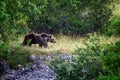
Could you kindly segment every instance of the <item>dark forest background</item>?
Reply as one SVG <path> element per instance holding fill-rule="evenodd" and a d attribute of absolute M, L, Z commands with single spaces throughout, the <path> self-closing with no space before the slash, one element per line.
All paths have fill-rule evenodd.
<path fill-rule="evenodd" d="M 118 1 L 108 0 L 1 0 L 0 3 L 0 32 L 2 39 L 6 41 L 7 40 L 11 39 L 15 36 L 17 36 L 20 34 L 32 32 L 36 32 L 39 33 L 44 32 L 53 34 L 60 33 L 68 35 L 84 35 L 88 33 L 94 33 L 92 32 L 102 33 L 102 34 L 106 32 L 106 31 L 110 31 L 108 26 L 110 25 L 110 21 L 113 20 L 112 11 L 113 13 L 114 6 L 113 4 Z"/>

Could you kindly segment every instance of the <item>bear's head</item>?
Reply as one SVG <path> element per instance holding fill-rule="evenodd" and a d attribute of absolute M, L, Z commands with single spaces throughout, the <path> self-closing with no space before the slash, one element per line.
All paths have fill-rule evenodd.
<path fill-rule="evenodd" d="M 49 35 L 48 39 L 47 37 L 47 42 L 56 43 L 56 41 L 53 35 Z"/>

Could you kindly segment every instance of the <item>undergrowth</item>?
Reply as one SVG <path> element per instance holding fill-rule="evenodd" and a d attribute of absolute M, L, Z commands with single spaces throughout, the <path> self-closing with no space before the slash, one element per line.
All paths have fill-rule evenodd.
<path fill-rule="evenodd" d="M 113 70 L 114 71 L 117 71 L 118 73 L 119 66 L 115 64 L 119 61 L 115 62 L 117 60 L 119 60 L 119 56 L 117 54 L 117 57 L 114 57 L 115 55 L 112 57 L 114 58 L 109 59 L 109 56 L 104 57 L 106 56 L 104 55 L 106 55 L 108 50 L 107 51 L 106 45 L 108 45 L 108 43 L 104 43 L 104 44 L 99 41 L 101 41 L 99 37 L 95 35 L 93 36 L 94 35 L 89 35 L 85 38 L 84 38 L 83 42 L 85 46 L 84 48 L 82 47 L 77 47 L 75 51 L 74 50 L 73 54 L 80 56 L 76 58 L 71 58 L 71 60 L 65 60 L 55 59 L 55 60 L 51 62 L 51 66 L 55 66 L 53 67 L 55 70 L 56 80 L 97 80 L 95 79 L 102 80 L 119 80 L 118 74 L 117 76 L 113 74 L 112 76 L 112 74 L 109 76 L 111 70 L 111 67 L 110 69 L 110 70 L 104 69 L 105 65 L 102 63 L 106 62 L 107 65 L 106 66 L 108 68 L 111 66 L 108 65 L 114 65 Z M 115 44 L 111 42 L 109 45 Z M 116 69 L 117 66 L 117 70 L 115 70 L 114 69 L 114 68 Z M 120 49 L 115 48 L 118 50 Z M 113 76 L 113 78 L 110 77 Z M 103 75 L 105 76 L 100 76 Z"/>

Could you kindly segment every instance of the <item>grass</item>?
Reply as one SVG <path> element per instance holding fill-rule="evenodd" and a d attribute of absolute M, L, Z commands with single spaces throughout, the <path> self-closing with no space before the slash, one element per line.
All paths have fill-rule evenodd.
<path fill-rule="evenodd" d="M 84 47 L 83 43 L 82 42 L 83 38 L 81 37 L 73 37 L 61 35 L 57 35 L 55 36 L 56 40 L 56 43 L 48 43 L 49 48 L 46 48 L 42 47 L 42 48 L 37 45 L 38 44 L 34 44 L 30 47 L 28 46 L 22 47 L 22 49 L 27 50 L 28 50 L 32 53 L 35 54 L 39 54 L 37 55 L 42 54 L 57 53 L 55 52 L 60 53 L 71 53 L 73 50 L 74 52 L 74 50 L 78 45 L 82 47 Z M 11 43 L 11 47 L 15 47 L 20 45 L 22 42 L 24 38 L 23 35 L 18 41 L 12 42 Z"/>
<path fill-rule="evenodd" d="M 18 64 L 25 65 L 29 63 L 27 60 L 28 55 L 33 54 L 37 56 L 43 55 L 46 54 L 54 54 L 59 53 L 64 54 L 68 53 L 66 54 L 73 54 L 73 53 L 77 47 L 84 47 L 82 48 L 86 47 L 83 42 L 83 41 L 87 39 L 88 42 L 89 40 L 89 38 L 79 36 L 75 37 L 76 36 L 70 37 L 72 36 L 59 35 L 55 35 L 56 41 L 58 42 L 54 43 L 49 43 L 49 48 L 42 48 L 35 44 L 30 47 L 28 46 L 24 46 L 24 48 L 21 44 L 24 38 L 22 35 L 18 40 L 19 41 L 11 41 L 10 44 L 11 52 L 8 54 L 6 56 L 11 68 L 16 68 L 17 70 Z M 119 38 L 114 36 L 109 37 L 101 36 L 95 34 L 92 36 L 94 36 L 100 39 L 100 44 L 108 44 L 116 42 Z"/>
<path fill-rule="evenodd" d="M 55 35 L 57 43 L 48 43 L 49 47 L 50 48 L 42 48 L 37 45 L 38 44 L 33 44 L 32 47 L 26 46 L 21 48 L 24 50 L 27 50 L 28 51 L 32 54 L 40 55 L 45 54 L 60 53 L 67 53 L 71 54 L 76 48 L 77 47 L 85 47 L 84 43 L 83 45 L 83 39 L 84 41 L 85 37 L 79 37 L 81 36 L 74 37 L 62 35 L 57 35 L 56 37 Z M 99 38 L 100 39 L 100 43 L 103 44 L 108 44 L 116 42 L 118 39 L 118 38 L 114 36 L 108 37 L 103 36 L 93 35 Z M 20 45 L 22 42 L 24 38 L 25 37 L 22 37 L 18 40 L 20 41 L 10 43 L 12 44 L 11 48 L 12 47 L 20 46 Z"/>
<path fill-rule="evenodd" d="M 120 15 L 120 2 L 119 0 L 116 4 L 115 2 L 115 8 L 113 14 L 116 15 Z"/>

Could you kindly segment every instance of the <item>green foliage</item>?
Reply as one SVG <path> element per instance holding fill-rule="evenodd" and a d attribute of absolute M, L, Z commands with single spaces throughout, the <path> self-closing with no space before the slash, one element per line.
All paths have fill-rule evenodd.
<path fill-rule="evenodd" d="M 8 41 L 15 38 L 17 36 L 22 33 L 23 33 L 23 29 L 26 29 L 27 23 L 26 25 L 27 16 L 23 14 L 22 10 L 23 8 L 23 7 L 20 1 L 22 0 L 13 1 L 11 0 L 1 0 L 0 3 L 1 4 L 0 7 L 0 15 L 1 13 L 0 18 L 0 33 L 2 36 L 1 40 L 2 39 L 4 41 Z"/>
<path fill-rule="evenodd" d="M 0 46 L 0 59 L 6 60 L 9 64 L 11 68 L 17 68 L 18 66 L 18 64 L 24 65 L 28 63 L 28 62 L 27 58 L 30 53 L 31 52 L 23 49 L 22 48 L 21 46 L 18 46 L 14 48 L 12 47 L 11 49 L 10 46 L 8 43 L 2 43 L 1 41 Z"/>
<path fill-rule="evenodd" d="M 104 55 L 103 60 L 104 64 L 109 71 L 115 74 L 116 74 L 120 73 L 120 50 L 119 52 L 120 45 L 120 41 L 119 41 L 115 43 L 116 44 L 109 47 L 107 52 L 105 56 Z M 109 45 L 108 44 L 108 46 L 109 46 Z"/>
<path fill-rule="evenodd" d="M 119 75 L 115 76 L 117 75 L 113 75 L 103 76 L 104 75 L 99 76 L 96 80 L 120 80 L 120 73 Z"/>
<path fill-rule="evenodd" d="M 75 51 L 74 53 L 75 53 L 79 56 L 75 58 L 77 59 L 72 58 L 74 59 L 72 59 L 67 61 L 59 60 L 58 58 L 54 60 L 56 61 L 51 62 L 53 63 L 56 74 L 56 76 L 57 80 L 89 80 L 94 79 L 98 77 L 98 75 L 107 73 L 103 70 L 101 62 L 101 59 L 100 59 L 103 55 L 103 51 L 102 51 L 99 43 L 99 39 L 97 37 L 93 37 L 89 35 L 88 34 L 88 39 L 87 37 L 85 41 L 84 39 L 84 43 L 86 47 L 87 48 L 82 48 L 78 47 Z"/>
<path fill-rule="evenodd" d="M 2 35 L 2 39 L 3 41 L 7 41 L 15 38 L 20 34 L 28 32 L 29 28 L 28 30 L 27 25 L 31 30 L 39 33 L 44 32 L 51 33 L 55 33 L 74 34 L 83 34 L 83 35 L 89 32 L 100 31 L 98 32 L 103 32 L 105 31 L 104 28 L 107 24 L 112 13 L 112 9 L 110 6 L 113 0 L 104 0 L 106 1 L 101 0 L 95 1 L 97 0 L 82 1 L 84 0 L 19 0 L 15 1 L 7 0 L 1 0 L 0 3 L 0 34 Z"/>
<path fill-rule="evenodd" d="M 120 45 L 120 41 L 116 42 L 116 43 L 111 45 L 107 45 L 107 49 L 105 50 L 107 50 L 106 54 L 102 59 L 103 64 L 104 68 L 108 73 L 108 75 L 100 75 L 97 80 L 120 80 L 120 50 L 119 52 Z"/>
<path fill-rule="evenodd" d="M 7 59 L 7 55 L 10 54 L 10 48 L 8 43 L 6 43 L 0 42 L 0 58 L 5 59 Z"/>
<path fill-rule="evenodd" d="M 120 35 L 120 16 L 114 16 L 111 20 L 109 25 L 108 25 L 106 34 L 110 36 L 111 35 Z"/>
<path fill-rule="evenodd" d="M 88 36 L 87 40 L 84 40 L 84 45 L 85 43 L 86 48 L 80 48 L 78 47 L 76 51 L 75 49 L 75 53 L 79 54 L 79 59 L 78 57 L 77 65 L 74 66 L 74 70 L 72 71 L 77 72 L 77 73 L 70 75 L 74 78 L 72 79 L 78 80 L 80 76 L 81 78 L 81 80 L 83 79 L 84 80 L 95 79 L 98 75 L 103 73 L 104 75 L 104 70 L 102 69 L 101 62 L 100 58 L 103 56 L 103 51 L 102 51 L 99 43 L 99 39 L 96 37 L 88 35 Z"/>
<path fill-rule="evenodd" d="M 107 24 L 112 13 L 111 8 L 110 6 L 109 8 L 110 2 L 111 4 L 113 0 L 104 0 L 106 1 L 100 0 L 99 1 L 93 0 L 86 1 L 80 0 L 58 0 L 38 0 L 34 1 L 30 0 L 27 0 L 22 2 L 23 4 L 24 10 L 23 8 L 24 13 L 28 16 L 29 20 L 28 21 L 29 28 L 31 28 L 31 30 L 38 32 L 58 33 L 71 34 L 85 34 L 89 32 L 100 31 L 100 32 L 104 32 L 104 28 Z"/>
<path fill-rule="evenodd" d="M 55 60 L 51 62 L 52 67 L 54 64 L 55 77 L 56 75 L 57 80 L 70 80 L 70 71 L 72 70 L 71 65 L 72 65 L 67 59 L 66 61 L 59 59 L 56 58 Z"/>
<path fill-rule="evenodd" d="M 10 67 L 15 69 L 16 67 L 17 69 L 19 64 L 24 66 L 25 65 L 29 63 L 27 59 L 30 54 L 31 54 L 30 51 L 28 51 L 21 48 L 23 47 L 19 46 L 11 49 L 11 53 L 6 55 L 8 62 L 10 66 Z"/>
<path fill-rule="evenodd" d="M 23 63 L 27 62 L 24 60 L 26 59 L 25 56 L 27 54 L 23 54 L 22 56 L 16 53 L 24 53 L 25 53 L 24 51 L 22 52 L 19 48 L 18 52 L 17 51 L 13 52 L 13 50 L 11 50 L 9 43 L 10 40 L 12 40 L 16 39 L 17 36 L 25 32 L 27 27 L 26 20 L 27 20 L 27 16 L 23 14 L 22 9 L 23 7 L 20 1 L 22 0 L 13 1 L 15 0 L 1 0 L 0 3 L 0 58 L 1 58 L 8 61 L 9 64 L 10 62 L 11 67 L 15 67 L 17 65 L 18 61 L 22 61 L 19 63 Z"/>

